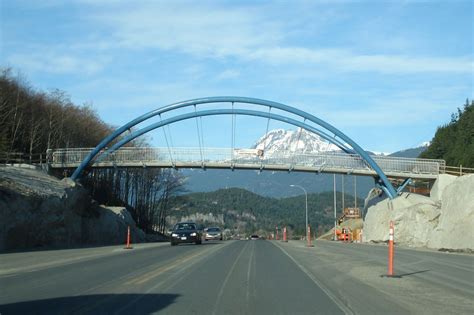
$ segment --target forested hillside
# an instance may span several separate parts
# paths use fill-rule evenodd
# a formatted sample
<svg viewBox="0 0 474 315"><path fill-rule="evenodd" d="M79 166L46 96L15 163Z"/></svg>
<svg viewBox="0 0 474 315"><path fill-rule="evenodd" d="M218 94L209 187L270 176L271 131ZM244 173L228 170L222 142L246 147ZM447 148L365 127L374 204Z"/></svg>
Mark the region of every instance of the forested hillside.
<svg viewBox="0 0 474 315"><path fill-rule="evenodd" d="M105 123L98 115L90 104L80 105L73 104L68 95L64 92L57 90L50 92L37 91L33 88L20 76L15 76L10 69L0 69L0 157L3 162L10 162L19 154L23 154L23 160L36 161L41 153L44 159L47 149L63 148L94 147L115 128ZM164 231L168 198L181 189L182 182L181 177L174 170L161 169L100 169L86 170L81 182L90 190L93 198L101 203L113 206L126 206L129 210L137 225L146 232L152 232L157 230ZM128 145L135 146L147 146L146 142L141 139ZM68 173L60 172L61 176Z"/></svg>
<svg viewBox="0 0 474 315"><path fill-rule="evenodd" d="M446 164L452 166L457 166L462 165L468 167L474 167L474 101L469 102L468 99L462 108L458 108L458 112L452 114L450 123L447 124L438 128L429 148L419 156L423 158L434 158L446 160Z"/></svg>
<svg viewBox="0 0 474 315"><path fill-rule="evenodd" d="M214 192L202 193L194 193L175 197L170 200L170 216L174 216L177 220L198 213L202 214L205 221L212 222L214 217L221 217L223 221L223 227L231 229L240 228L240 232L251 233L261 230L272 231L277 226L287 225L298 234L303 234L305 224L305 200L304 195L282 199L263 197L243 189L232 188L228 189L221 189ZM313 228L322 231L329 229L334 223L333 191L315 194L308 194L308 210L309 222ZM353 196L345 194L345 207L353 206L354 202ZM341 193L337 194L337 206L338 216L341 216ZM363 205L363 199L357 199L358 206Z"/></svg>
<svg viewBox="0 0 474 315"><path fill-rule="evenodd" d="M0 131L0 153L22 153L33 158L34 154L45 153L48 148L91 147L95 145L112 130L111 126L102 121L90 105L79 106L73 103L65 92L57 90L49 92L37 91L33 88L20 76L13 76L11 69L2 69L0 75Z"/></svg>

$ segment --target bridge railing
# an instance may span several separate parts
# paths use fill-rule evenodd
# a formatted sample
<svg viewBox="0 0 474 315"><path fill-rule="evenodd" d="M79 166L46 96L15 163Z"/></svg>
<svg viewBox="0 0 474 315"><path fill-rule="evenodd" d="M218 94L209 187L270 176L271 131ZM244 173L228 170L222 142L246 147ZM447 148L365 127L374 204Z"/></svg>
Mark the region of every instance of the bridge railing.
<svg viewBox="0 0 474 315"><path fill-rule="evenodd" d="M126 147L109 154L102 154L96 158L95 163L111 163L117 165L131 163L141 163L146 164L153 161L167 162L172 166L177 163L190 165L203 166L210 164L235 165L250 165L264 167L268 165L276 165L285 166L289 169L296 167L308 167L323 171L325 169L341 169L350 173L357 170L372 170L359 155L334 152L330 152L314 154L305 154L290 152L279 152L262 154L261 150L247 149L215 148L142 148ZM384 172L403 173L430 174L436 175L446 168L445 160L418 159L383 156L371 156ZM93 148L79 148L77 149L59 149L49 152L48 157L51 164L56 165L78 165L90 152Z"/></svg>
<svg viewBox="0 0 474 315"><path fill-rule="evenodd" d="M427 174L439 174L442 169L445 168L445 160L433 159L407 158L400 157L380 156L372 156L376 163L381 167L384 172L399 172Z"/></svg>

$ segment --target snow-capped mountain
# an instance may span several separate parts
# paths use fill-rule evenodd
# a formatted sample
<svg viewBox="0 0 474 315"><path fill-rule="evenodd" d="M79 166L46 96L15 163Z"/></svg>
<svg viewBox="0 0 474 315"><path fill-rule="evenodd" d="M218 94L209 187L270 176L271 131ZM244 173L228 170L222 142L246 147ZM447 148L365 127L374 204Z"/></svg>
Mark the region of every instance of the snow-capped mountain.
<svg viewBox="0 0 474 315"><path fill-rule="evenodd" d="M424 141L426 142L422 142L418 147L427 147L431 145L431 141Z"/></svg>
<svg viewBox="0 0 474 315"><path fill-rule="evenodd" d="M278 129L272 130L258 140L252 148L266 151L265 154L271 154L275 152L287 152L308 153L315 153L331 151L341 151L338 147L332 144L315 134L299 128L296 130L290 130Z"/></svg>

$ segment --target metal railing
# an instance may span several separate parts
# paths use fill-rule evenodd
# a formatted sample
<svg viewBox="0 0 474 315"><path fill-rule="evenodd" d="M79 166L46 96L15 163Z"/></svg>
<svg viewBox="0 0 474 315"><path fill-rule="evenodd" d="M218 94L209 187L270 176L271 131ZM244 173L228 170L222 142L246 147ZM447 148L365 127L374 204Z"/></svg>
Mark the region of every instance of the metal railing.
<svg viewBox="0 0 474 315"><path fill-rule="evenodd" d="M458 166L445 166L441 169L441 173L457 176L461 176L470 174L474 174L474 168L463 167L462 165Z"/></svg>
<svg viewBox="0 0 474 315"><path fill-rule="evenodd" d="M372 175L376 174L359 155L353 154L338 153L300 154L292 152L268 153L260 155L257 149L253 155L251 149L246 150L226 148L122 148L110 154L101 154L93 162L95 167L128 166L145 166L214 167L243 167L255 169L271 168L294 169L325 172L335 171L339 172ZM412 175L430 175L431 178L446 169L445 160L403 158L384 156L371 156L385 173L393 176L408 177ZM76 149L59 149L49 151L47 155L51 167L77 167L93 148L78 148Z"/></svg>
<svg viewBox="0 0 474 315"><path fill-rule="evenodd" d="M224 167L230 167L237 165L246 165L255 169L264 168L268 165L279 165L290 170L294 168L305 167L315 171L328 171L336 169L340 172L351 173L358 173L365 172L370 176L373 172L360 156L340 153L298 154L288 152L267 154L263 156L258 155L257 150L252 154L252 149L208 148L202 148L202 160L200 148L146 148L126 147L120 149L109 155L100 155L94 162L102 167L113 166L124 166L150 165L159 161L164 165L172 167L177 165L195 167L207 166L209 163L220 164ZM445 174L460 176L474 173L474 169L462 166L446 166L445 160L433 159L405 158L385 156L371 156L384 172L398 174L402 177L411 174L419 174L434 175ZM54 168L77 167L93 148L50 149L46 154L42 153L29 154L16 152L0 153L0 164L27 164L40 165L48 163Z"/></svg>
<svg viewBox="0 0 474 315"><path fill-rule="evenodd" d="M0 164L24 164L41 165L47 163L46 154L42 153L35 153L31 154L16 152L3 152L1 153L0 154Z"/></svg>

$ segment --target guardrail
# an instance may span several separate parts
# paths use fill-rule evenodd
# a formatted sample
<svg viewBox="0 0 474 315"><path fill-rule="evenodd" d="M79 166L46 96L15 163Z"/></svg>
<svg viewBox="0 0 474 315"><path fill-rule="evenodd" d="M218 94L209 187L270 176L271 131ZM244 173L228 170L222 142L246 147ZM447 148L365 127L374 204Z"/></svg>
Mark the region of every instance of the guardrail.
<svg viewBox="0 0 474 315"><path fill-rule="evenodd" d="M47 162L46 154L42 153L35 153L30 155L30 154L16 152L12 152L10 153L0 153L0 164L30 164L39 165L46 164Z"/></svg>
<svg viewBox="0 0 474 315"><path fill-rule="evenodd" d="M441 172L442 173L457 176L461 176L470 174L474 174L474 168L470 168L464 167L461 165L459 166L445 166L440 170Z"/></svg>
<svg viewBox="0 0 474 315"><path fill-rule="evenodd" d="M215 167L219 166L232 168L240 166L245 168L262 169L268 166L285 168L289 170L293 169L322 171L335 170L339 172L373 175L373 171L359 155L329 152L316 154L300 154L292 152L286 152L261 154L260 150L255 150L255 154L252 154L252 149L210 148L122 148L110 154L101 154L94 161L96 167L155 165L155 166L204 167L211 165ZM446 168L444 160L418 159L383 156L371 156L385 173L407 177L411 175L422 174L436 176ZM89 154L92 148L80 148L76 149L59 149L48 152L48 160L52 167L75 167Z"/></svg>

